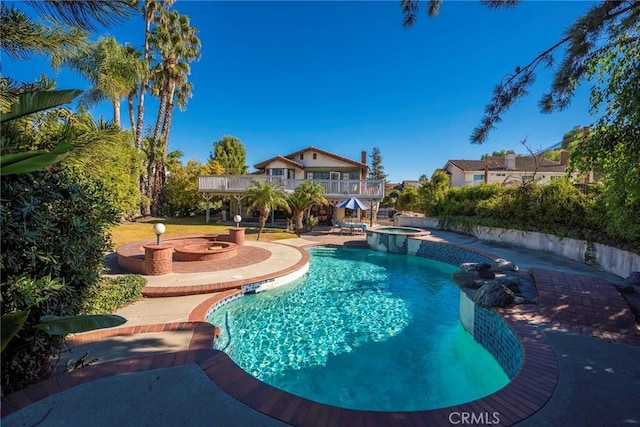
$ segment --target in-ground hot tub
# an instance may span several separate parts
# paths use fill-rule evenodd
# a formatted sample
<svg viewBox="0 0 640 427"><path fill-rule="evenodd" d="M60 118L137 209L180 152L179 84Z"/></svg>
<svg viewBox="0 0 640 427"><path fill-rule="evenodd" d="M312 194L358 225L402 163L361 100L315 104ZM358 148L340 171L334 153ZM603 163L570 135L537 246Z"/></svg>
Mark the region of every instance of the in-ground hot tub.
<svg viewBox="0 0 640 427"><path fill-rule="evenodd" d="M189 244L177 247L174 250L173 257L175 261L202 261L223 260L231 258L236 256L238 247L234 242L211 241L210 242Z"/></svg>
<svg viewBox="0 0 640 427"><path fill-rule="evenodd" d="M409 238L429 235L430 232L422 229L409 227L401 227L396 226L392 227L383 227L367 230L367 243L371 248L381 252L385 252L403 254L407 254L407 243Z"/></svg>

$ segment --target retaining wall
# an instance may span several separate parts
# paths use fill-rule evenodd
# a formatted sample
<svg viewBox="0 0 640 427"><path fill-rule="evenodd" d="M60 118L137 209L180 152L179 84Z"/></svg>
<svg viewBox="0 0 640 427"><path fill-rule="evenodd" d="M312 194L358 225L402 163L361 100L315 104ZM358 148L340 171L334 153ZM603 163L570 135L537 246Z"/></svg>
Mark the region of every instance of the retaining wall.
<svg viewBox="0 0 640 427"><path fill-rule="evenodd" d="M498 242L554 254L578 261L593 264L612 274L625 278L633 271L640 271L640 255L602 244L569 238L561 238L550 234L481 226L476 226L472 232L474 236L482 240ZM440 229L438 218L405 216L395 216L395 225L411 227ZM448 231L465 232L460 229L449 228Z"/></svg>

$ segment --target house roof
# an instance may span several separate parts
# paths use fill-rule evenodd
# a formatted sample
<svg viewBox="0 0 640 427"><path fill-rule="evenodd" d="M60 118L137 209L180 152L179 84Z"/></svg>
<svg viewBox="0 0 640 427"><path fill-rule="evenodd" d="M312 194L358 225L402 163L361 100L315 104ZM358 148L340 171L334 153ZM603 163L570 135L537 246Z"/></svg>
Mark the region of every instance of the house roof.
<svg viewBox="0 0 640 427"><path fill-rule="evenodd" d="M268 164L278 160L291 165L298 168L304 169L304 165L284 156L279 155L274 157L256 164L255 163L254 168L258 169L262 169L268 165Z"/></svg>
<svg viewBox="0 0 640 427"><path fill-rule="evenodd" d="M541 157L527 156L515 156L515 168L509 171L531 172L537 170L539 172L565 172L566 165ZM487 159L477 160L449 160L445 166L445 170L449 163L463 171L484 171L487 164L489 171L507 171L505 159L505 156L487 156Z"/></svg>
<svg viewBox="0 0 640 427"><path fill-rule="evenodd" d="M277 159L281 160L285 158L289 160L293 164L297 167L304 169L304 165L294 160L296 158L301 154L308 152L316 152L341 161L347 163L363 168L368 169L368 165L336 154L313 146L308 147L283 156L277 156L271 159L259 163L253 166L259 169L265 167L269 163Z"/></svg>

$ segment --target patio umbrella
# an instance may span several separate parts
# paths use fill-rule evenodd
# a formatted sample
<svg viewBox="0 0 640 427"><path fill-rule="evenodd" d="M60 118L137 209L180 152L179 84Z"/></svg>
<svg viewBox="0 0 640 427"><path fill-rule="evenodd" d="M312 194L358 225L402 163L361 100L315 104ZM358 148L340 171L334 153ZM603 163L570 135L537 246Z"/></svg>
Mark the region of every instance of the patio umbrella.
<svg viewBox="0 0 640 427"><path fill-rule="evenodd" d="M351 197L338 203L335 207L339 208L358 209L367 210L369 209L367 205L355 197Z"/></svg>

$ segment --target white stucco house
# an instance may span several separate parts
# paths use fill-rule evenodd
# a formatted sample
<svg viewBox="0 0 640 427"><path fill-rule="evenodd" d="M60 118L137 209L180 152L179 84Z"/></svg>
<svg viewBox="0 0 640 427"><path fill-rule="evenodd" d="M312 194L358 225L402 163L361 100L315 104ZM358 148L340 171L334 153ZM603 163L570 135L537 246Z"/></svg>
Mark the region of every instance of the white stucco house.
<svg viewBox="0 0 640 427"><path fill-rule="evenodd" d="M509 151L503 156L488 156L484 159L478 160L448 160L443 169L449 177L451 187L460 187L476 185L487 183L496 183L502 185L508 185L530 180L534 180L542 184L566 176L568 153L563 150L561 160L557 162L538 156L517 156L513 151Z"/></svg>
<svg viewBox="0 0 640 427"><path fill-rule="evenodd" d="M361 159L355 160L312 146L303 149L284 155L277 155L253 165L256 171L247 175L199 176L199 190L208 202L214 196L227 196L230 202L230 214L239 213L243 216L242 200L245 192L252 184L254 180L267 180L281 185L285 191L292 192L303 181L310 180L321 185L325 190L325 196L332 204L328 207L317 207L313 213L322 221L340 221L345 215L345 209L336 209L334 205L353 195L368 204L372 210L376 209L380 201L384 196L385 180L367 180L368 167L366 163L367 155L366 151L361 151Z"/></svg>

